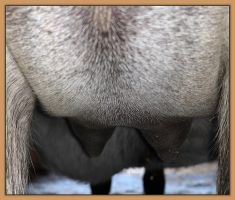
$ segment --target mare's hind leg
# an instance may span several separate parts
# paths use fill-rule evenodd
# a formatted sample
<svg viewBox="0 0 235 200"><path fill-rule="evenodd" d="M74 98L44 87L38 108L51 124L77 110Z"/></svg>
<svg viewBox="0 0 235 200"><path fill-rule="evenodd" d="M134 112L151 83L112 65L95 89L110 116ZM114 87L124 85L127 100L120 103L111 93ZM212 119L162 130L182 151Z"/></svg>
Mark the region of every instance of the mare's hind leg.
<svg viewBox="0 0 235 200"><path fill-rule="evenodd" d="M164 170L163 168L151 169L146 168L146 170L143 178L144 186L144 190L145 194L164 194L165 185L165 181Z"/></svg>
<svg viewBox="0 0 235 200"><path fill-rule="evenodd" d="M111 186L111 177L108 181L94 185L91 185L92 194L101 194L99 195L105 194L109 194Z"/></svg>

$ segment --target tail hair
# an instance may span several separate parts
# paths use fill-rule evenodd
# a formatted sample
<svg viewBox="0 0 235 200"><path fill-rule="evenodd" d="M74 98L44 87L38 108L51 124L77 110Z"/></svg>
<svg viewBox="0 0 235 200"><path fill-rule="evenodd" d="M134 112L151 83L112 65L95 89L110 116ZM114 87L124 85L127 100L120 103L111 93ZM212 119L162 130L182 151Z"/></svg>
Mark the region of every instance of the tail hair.
<svg viewBox="0 0 235 200"><path fill-rule="evenodd" d="M230 97L229 86L230 88L229 79L229 27L229 23L227 23L227 25L225 33L225 45L223 49L222 64L223 76L221 81L220 90L220 95L218 107L218 131L217 135L218 149L218 171L217 188L218 194L229 194L230 192L230 122L229 101Z"/></svg>

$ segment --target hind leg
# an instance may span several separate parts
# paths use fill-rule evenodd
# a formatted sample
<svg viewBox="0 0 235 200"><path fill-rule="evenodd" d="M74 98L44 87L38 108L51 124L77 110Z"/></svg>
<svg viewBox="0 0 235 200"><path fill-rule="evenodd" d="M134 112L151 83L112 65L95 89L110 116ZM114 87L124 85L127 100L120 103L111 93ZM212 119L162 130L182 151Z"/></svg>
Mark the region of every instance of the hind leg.
<svg viewBox="0 0 235 200"><path fill-rule="evenodd" d="M101 194L99 195L105 194L109 194L111 186L111 179L108 180L108 181L94 185L91 185L92 194Z"/></svg>
<svg viewBox="0 0 235 200"><path fill-rule="evenodd" d="M164 170L163 168L158 168L160 169L146 169L143 180L144 184L144 190L145 194L164 194L165 185L165 181Z"/></svg>

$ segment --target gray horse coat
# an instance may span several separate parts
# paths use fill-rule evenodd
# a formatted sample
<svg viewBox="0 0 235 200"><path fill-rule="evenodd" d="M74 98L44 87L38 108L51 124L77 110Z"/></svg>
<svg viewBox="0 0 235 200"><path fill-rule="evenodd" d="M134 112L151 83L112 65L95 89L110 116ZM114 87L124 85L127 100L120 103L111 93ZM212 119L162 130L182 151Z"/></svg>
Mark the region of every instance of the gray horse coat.
<svg viewBox="0 0 235 200"><path fill-rule="evenodd" d="M6 49L7 121L7 193L24 193L27 182L28 151L29 131L36 100L47 114L56 117L66 117L76 135L80 135L79 139L87 154L91 156L96 156L97 148L100 153L111 136L112 132L103 133L93 135L91 130L83 134L76 133L80 126L86 129L112 129L116 127L127 127L140 130L143 136L157 153L162 160L166 161L172 159L185 138L190 126L191 120L195 117L214 117L218 112L219 122L219 128L218 139L220 152L219 169L219 194L229 194L229 98L229 8L225 6L121 6L114 7L104 6L87 7L71 6L8 6L6 10Z"/></svg>

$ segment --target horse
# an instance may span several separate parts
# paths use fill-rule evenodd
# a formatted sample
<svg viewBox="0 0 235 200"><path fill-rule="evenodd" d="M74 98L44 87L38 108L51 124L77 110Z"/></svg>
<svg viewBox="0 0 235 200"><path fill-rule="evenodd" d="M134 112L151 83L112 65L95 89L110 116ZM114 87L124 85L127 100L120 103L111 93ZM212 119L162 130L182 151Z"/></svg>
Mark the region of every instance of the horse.
<svg viewBox="0 0 235 200"><path fill-rule="evenodd" d="M152 149L162 162L166 163L177 157L179 148L188 134L192 120L201 117L218 117L218 132L217 136L218 150L218 194L229 194L229 69L229 6L6 6L6 188L7 194L25 194L27 189L30 157L30 142L32 135L31 129L33 116L39 107L47 116L64 119L75 139L87 156L91 158L99 157L112 137L120 135L124 138L129 136L126 132L137 133L136 138L141 137L147 144L139 145L139 150L147 145ZM116 133L117 129L128 130ZM126 138L125 143L131 142ZM70 152L68 156L77 152Z"/></svg>

